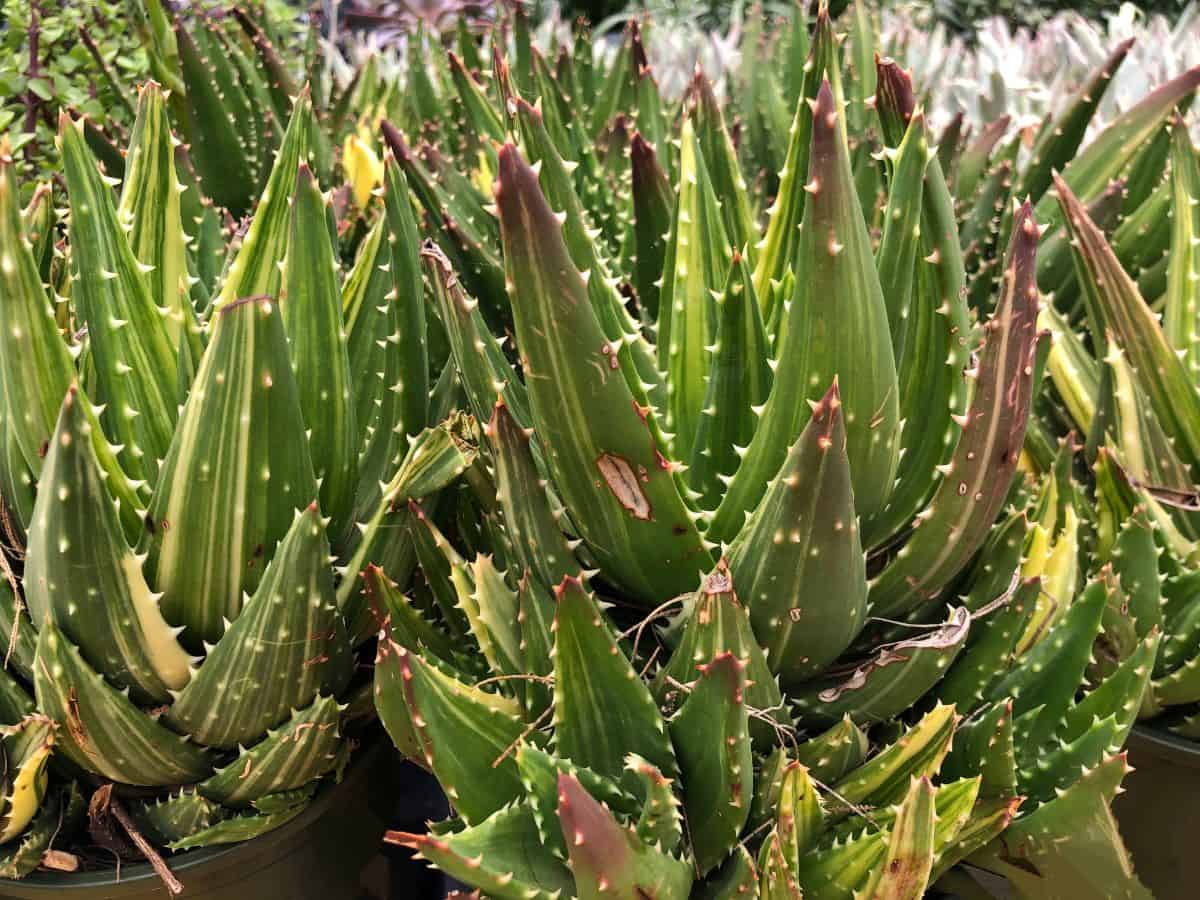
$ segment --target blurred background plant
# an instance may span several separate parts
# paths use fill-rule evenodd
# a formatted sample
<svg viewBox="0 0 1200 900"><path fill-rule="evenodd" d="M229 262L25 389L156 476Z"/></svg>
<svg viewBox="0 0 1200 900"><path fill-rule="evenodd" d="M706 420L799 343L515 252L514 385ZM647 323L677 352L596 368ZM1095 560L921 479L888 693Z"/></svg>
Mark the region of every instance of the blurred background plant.
<svg viewBox="0 0 1200 900"><path fill-rule="evenodd" d="M98 0L80 5L38 0L4 0L0 8L0 132L10 132L15 155L25 174L41 174L54 157L54 136L57 131L59 109L110 121L115 129L127 131L133 121L130 86L146 77L147 59L137 34L125 25L126 10L124 0Z"/></svg>
<svg viewBox="0 0 1200 900"><path fill-rule="evenodd" d="M87 118L89 126L117 147L127 143L136 105L136 86L152 76L143 29L130 26L142 22L141 0L89 0L80 4L55 0L0 0L0 133L8 133L18 165L19 179L28 193L35 177L46 177L55 169L58 157L55 142L60 111ZM252 7L284 33L289 33L302 43L307 17L297 15L297 5L283 0L249 0L237 5ZM214 0L176 0L165 5L189 18L221 16L232 4Z"/></svg>

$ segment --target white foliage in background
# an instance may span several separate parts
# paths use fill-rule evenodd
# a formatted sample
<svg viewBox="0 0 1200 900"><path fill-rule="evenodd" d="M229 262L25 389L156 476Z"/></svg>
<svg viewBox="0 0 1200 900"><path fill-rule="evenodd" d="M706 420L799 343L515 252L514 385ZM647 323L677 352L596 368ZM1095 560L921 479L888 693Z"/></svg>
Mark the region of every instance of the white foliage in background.
<svg viewBox="0 0 1200 900"><path fill-rule="evenodd" d="M895 58L912 69L916 86L934 86L926 112L936 133L961 111L972 132L1003 115L1012 116L1012 129L1034 126L1048 113L1057 112L1086 77L1120 41L1132 37L1136 41L1103 100L1092 127L1097 129L1157 86L1200 63L1200 2L1192 2L1174 24L1161 15L1148 16L1130 2L1098 23L1073 12L1061 13L1045 21L1036 32L1011 26L1000 16L982 21L973 47L942 24L931 24L928 3L902 2L888 5L880 14L880 43ZM649 60L665 97L681 96L698 63L715 83L719 97L742 66L745 2L731 4L726 26L707 29L696 6L670 0L651 1L594 25L594 49L598 59L610 59L615 52L623 26L629 18L647 16L654 23L643 32ZM325 44L333 76L344 83L368 56L374 56L384 75L402 80L409 40L403 30L385 29L344 32ZM535 42L542 47L572 45L571 27L555 3L535 30ZM462 0L425 0L419 5L426 22L452 20L438 13L462 6ZM767 3L766 9L781 16L790 13L791 3ZM1200 138L1200 116L1190 117ZM493 2L475 4L494 13ZM345 0L324 0L335 9Z"/></svg>
<svg viewBox="0 0 1200 900"><path fill-rule="evenodd" d="M1023 28L1013 29L1001 18L988 19L977 29L977 46L971 48L940 24L931 29L906 6L887 11L883 17L882 42L896 58L912 68L917 85L937 85L933 106L928 111L933 128L943 127L959 111L975 129L1005 114L1012 116L1015 128L1037 124L1047 113L1056 112L1069 100L1071 93L1120 41L1133 37L1135 42L1103 100L1092 127L1099 127L1141 98L1153 87L1200 63L1200 8L1193 2L1173 25L1162 15L1147 16L1130 2L1101 22L1092 22L1075 13L1062 13L1046 21L1035 33Z"/></svg>

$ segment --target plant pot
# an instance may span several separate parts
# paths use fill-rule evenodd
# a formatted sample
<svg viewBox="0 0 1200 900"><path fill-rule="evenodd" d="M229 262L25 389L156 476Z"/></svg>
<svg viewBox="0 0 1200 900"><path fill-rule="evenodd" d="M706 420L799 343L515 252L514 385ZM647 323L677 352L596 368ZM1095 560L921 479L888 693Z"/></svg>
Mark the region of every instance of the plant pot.
<svg viewBox="0 0 1200 900"><path fill-rule="evenodd" d="M167 857L169 867L186 888L181 896L187 900L249 900L253 898L284 897L294 900L352 900L368 895L359 888L361 871L378 851L384 831L393 815L407 766L402 763L386 736L373 731L339 783L324 786L304 812L278 829L241 844L193 850ZM170 895L151 867L143 862L115 869L70 873L35 872L21 881L0 880L0 900L169 900Z"/></svg>
<svg viewBox="0 0 1200 900"><path fill-rule="evenodd" d="M1200 744L1151 727L1135 726L1127 742L1128 760L1135 770L1124 781L1125 792L1116 797L1113 807L1119 822L1122 836L1132 855L1137 875L1158 900L1181 900L1195 897L1200 877L1200 856L1196 849L1196 835L1200 833Z"/></svg>

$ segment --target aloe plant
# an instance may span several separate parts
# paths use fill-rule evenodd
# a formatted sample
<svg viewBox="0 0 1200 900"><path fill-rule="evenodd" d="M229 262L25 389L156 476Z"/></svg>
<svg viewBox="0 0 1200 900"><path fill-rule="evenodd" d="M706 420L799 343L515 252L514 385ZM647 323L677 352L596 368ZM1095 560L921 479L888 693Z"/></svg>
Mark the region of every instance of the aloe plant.
<svg viewBox="0 0 1200 900"><path fill-rule="evenodd" d="M413 551L404 526L408 500L433 497L475 458L474 423L449 413L450 390L431 392L418 247L407 188L395 162L388 162L386 215L366 237L352 270L343 279L334 253L329 204L310 168L314 123L307 88L299 94L263 195L207 312L193 308L165 92L152 82L143 88L119 197L83 139L81 124L63 117L59 136L67 194L68 296L47 293L20 208L11 158L0 157L0 314L4 509L17 549L3 603L12 680L33 686L39 719L8 711L5 841L29 822L34 735L72 770L106 782L147 788L129 811L149 839L173 849L244 840L294 818L325 776L345 765L351 745L343 734L348 701L364 688L355 679L355 650L379 625L360 588L359 572L368 564L385 564L399 577Z"/></svg>
<svg viewBox="0 0 1200 900"><path fill-rule="evenodd" d="M1198 186L1196 153L1184 128L1173 128L1169 187L1174 209L1170 230L1170 272L1161 321L1144 299L1133 276L1123 267L1116 250L1069 187L1061 180L1055 185L1072 237L1072 250L1086 312L1084 334L1078 334L1061 314L1052 312L1058 345L1048 368L1051 386L1046 402L1051 425L1065 420L1086 436L1085 455L1092 476L1095 566L1109 561L1131 591L1129 605L1111 612L1111 636L1099 647L1098 664L1108 669L1127 656L1133 643L1152 630L1162 631L1162 644L1139 715L1155 725L1198 740L1197 709L1200 702L1196 622L1200 616L1198 581L1196 473L1198 441L1194 433L1200 386L1193 361L1195 305L1194 202Z"/></svg>
<svg viewBox="0 0 1200 900"><path fill-rule="evenodd" d="M438 777L456 814L427 833L390 835L489 897L917 896L964 857L1000 869L1026 867L1013 880L1029 897L1139 888L1107 811L1126 768L1120 749L1142 697L1159 637L1152 628L1092 692L1085 692L1092 649L1124 584L1098 571L1065 615L1048 617L1039 596L1064 578L1066 551L1023 554L1036 512L1049 548L1076 546L1049 509L1067 483L1014 484L1045 334L1037 329L1036 216L1028 203L1015 214L996 299L976 329L968 316L954 204L909 83L882 65L874 109L850 104L829 17L819 12L774 201L761 225L722 113L699 76L682 111L677 151L635 28L590 96L577 65L550 72L535 53L494 60L495 113L482 112L490 87L474 78L459 83L478 135L505 121L513 137L485 156L498 224L470 211L487 201L450 190L450 164L431 172L396 128L383 128L438 237L421 255L469 408L486 427L490 480L472 484L487 525L469 532L414 509L425 535L413 541L430 593L407 595L382 567L368 572L367 590L388 618L376 661L376 707L399 748ZM852 121L861 116L883 136L884 231L874 246L855 179ZM511 322L511 356L491 329Z"/></svg>

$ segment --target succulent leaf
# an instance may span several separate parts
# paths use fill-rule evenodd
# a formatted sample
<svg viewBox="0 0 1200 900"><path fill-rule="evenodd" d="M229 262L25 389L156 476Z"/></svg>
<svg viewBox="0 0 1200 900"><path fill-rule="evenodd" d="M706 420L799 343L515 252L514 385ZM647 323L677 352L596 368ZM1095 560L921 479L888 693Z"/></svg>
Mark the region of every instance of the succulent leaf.
<svg viewBox="0 0 1200 900"><path fill-rule="evenodd" d="M756 749L770 748L777 740L779 727L788 727L790 721L778 684L768 666L767 658L751 627L751 621L744 606L740 603L727 565L721 560L714 572L706 576L688 611L682 634L668 662L657 673L653 687L657 696L671 706L680 689L698 678L699 667L725 653L730 653L745 665L745 699L751 713L750 730Z"/></svg>
<svg viewBox="0 0 1200 900"><path fill-rule="evenodd" d="M305 708L297 710L277 728L266 731L266 736L252 747L242 749L234 759L196 787L201 795L233 808L245 807L270 795L301 788L332 769L336 762L340 743L338 703L330 696L319 696Z"/></svg>
<svg viewBox="0 0 1200 900"><path fill-rule="evenodd" d="M147 513L148 572L162 596L161 607L168 622L188 628L183 638L197 647L200 641L216 642L224 632L223 619L236 619L243 605L244 591L254 591L279 542L292 526L295 510L310 503L317 495L299 396L277 303L262 297L251 297L243 302L228 302L216 309L212 332Z"/></svg>
<svg viewBox="0 0 1200 900"><path fill-rule="evenodd" d="M886 857L883 863L875 869L864 894L876 900L918 900L924 895L932 870L935 826L935 789L927 777L913 780L912 785L899 810L891 829Z"/></svg>
<svg viewBox="0 0 1200 900"><path fill-rule="evenodd" d="M416 654L400 647L392 648L398 657L405 699L422 754L457 811L468 824L479 824L524 793L514 752L525 730L516 702L459 681ZM473 735L470 741L463 741L462 734Z"/></svg>
<svg viewBox="0 0 1200 900"><path fill-rule="evenodd" d="M60 124L63 161L71 202L70 232L72 278L72 305L87 328L90 357L95 366L97 391L92 392L105 408L102 421L113 439L124 448L121 462L133 476L152 480L156 474L156 463L166 455L177 416L177 351L163 311L155 303L118 215L111 189L105 183L78 127L64 116Z"/></svg>
<svg viewBox="0 0 1200 900"><path fill-rule="evenodd" d="M1003 290L995 312L985 327L985 338L976 369L975 388L952 458L912 537L872 583L869 598L872 614L893 617L938 594L983 542L1006 496L1008 484L1016 468L1032 396L1034 359L1041 336L1036 329L1038 299L1035 278L1035 253L1038 231L1027 203L1016 221L1005 272Z"/></svg>
<svg viewBox="0 0 1200 900"><path fill-rule="evenodd" d="M2 396L0 427L6 446L3 480L6 484L39 475L44 449L54 430L62 400L73 377L73 366L69 350L59 331L30 243L23 232L14 163L7 147L0 147L0 263L0 289L4 298L0 306L0 389ZM17 512L9 488L2 493L10 511Z"/></svg>
<svg viewBox="0 0 1200 900"><path fill-rule="evenodd" d="M631 900L647 896L687 896L695 877L691 865L644 843L634 832L621 826L608 808L589 794L575 777L561 773L558 777L558 816L567 845L577 898L581 900L599 900L604 897Z"/></svg>
<svg viewBox="0 0 1200 900"><path fill-rule="evenodd" d="M731 262L731 246L704 159L690 118L683 123L680 157L680 181L670 239L665 256L657 326L658 364L669 386L665 422L666 429L675 435L672 448L676 458L689 459L692 453L705 402L706 376L711 366L712 347L717 338L717 308L713 296L725 285Z"/></svg>
<svg viewBox="0 0 1200 900"><path fill-rule="evenodd" d="M816 391L838 378L846 422L847 444L857 512L865 518L881 509L893 484L898 455L898 416L896 372L887 325L887 314L867 231L851 182L844 122L832 88L824 82L813 108L813 133L808 196L796 254L797 277L795 291L783 322L774 384L752 442L708 531L716 539L731 539L742 525L744 514L761 499L767 479L774 475L807 418L809 399L817 399Z"/></svg>
<svg viewBox="0 0 1200 900"><path fill-rule="evenodd" d="M88 665L75 647L50 620L40 628L35 675L38 707L58 724L57 745L68 759L86 771L126 784L160 786L190 783L208 775L212 766L209 752L146 715L124 695L106 683L103 677Z"/></svg>
<svg viewBox="0 0 1200 900"><path fill-rule="evenodd" d="M171 725L213 747L228 748L247 742L285 721L291 710L308 705L318 694L337 695L348 681L352 665L349 642L336 604L325 523L314 503L296 516L250 600L207 655L203 666L176 697L166 716Z"/></svg>
<svg viewBox="0 0 1200 900"><path fill-rule="evenodd" d="M724 491L724 481L735 473L739 463L738 449L749 445L757 420L755 412L768 398L772 381L769 347L747 260L735 249L723 289L716 295L717 323L696 438L692 448L688 474L691 488L701 494L697 504L704 510L716 510Z"/></svg>
<svg viewBox="0 0 1200 900"><path fill-rule="evenodd" d="M865 559L859 537L847 444L847 430L839 383L836 379L812 410L812 416L730 550L730 571L746 602L755 632L764 637L768 665L787 683L796 683L822 671L855 639L865 621L867 588Z"/></svg>
<svg viewBox="0 0 1200 900"><path fill-rule="evenodd" d="M167 312L168 330L181 358L180 369L191 375L202 351L199 325L191 302L185 233L181 213L181 188L175 165L176 141L170 130L163 91L156 83L150 82L139 88L138 111L126 157L126 170L117 213L119 221L128 229L130 247L139 263L150 268L144 276L152 303Z"/></svg>
<svg viewBox="0 0 1200 900"><path fill-rule="evenodd" d="M53 621L77 647L90 664L120 687L132 689L136 701L162 702L189 683L192 661L177 640L177 630L167 623L160 608L160 598L147 583L142 556L136 555L125 539L117 503L107 490L108 474L94 451L99 424L90 412L88 399L73 384L66 393L57 427L47 453L31 524L23 587L32 620L39 630Z"/></svg>
<svg viewBox="0 0 1200 900"><path fill-rule="evenodd" d="M678 766L656 702L620 648L594 597L589 593L578 579L568 577L554 590L557 607L554 620L554 748L557 755L609 777L618 778L624 773L626 754L635 752L656 766L668 777L674 777ZM596 704L591 698L602 696L608 699Z"/></svg>
<svg viewBox="0 0 1200 900"><path fill-rule="evenodd" d="M736 843L749 814L753 787L753 772L745 692L746 687L745 664L732 653L726 652L697 667L699 674L679 711L668 725L679 763L681 779L686 788L684 802L694 858L702 876L721 863Z"/></svg>
<svg viewBox="0 0 1200 900"><path fill-rule="evenodd" d="M399 166L389 159L385 165L385 184L384 197L389 230L390 262L397 315L397 331L387 339L395 344L400 358L400 365L395 384L388 387L398 394L397 420L392 423L380 423L385 427L390 424L392 430L401 429L396 456L407 446L402 436L414 437L429 424L429 360L426 309L419 256L419 238L407 182Z"/></svg>
<svg viewBox="0 0 1200 900"><path fill-rule="evenodd" d="M547 465L573 519L590 548L614 578L645 603L653 604L689 588L710 560L662 448L658 448L624 378L611 377L617 359L587 299L585 284L567 252L558 222L537 184L536 175L509 144L500 153L500 177L497 191L516 326L524 357L536 431L548 452Z"/></svg>
<svg viewBox="0 0 1200 900"><path fill-rule="evenodd" d="M357 481L357 460L355 408L352 399L347 339L343 317L336 264L328 226L329 206L306 163L299 166L292 203L284 287L280 310L309 442L309 453L318 483L321 509L332 517L331 533L341 535L349 524Z"/></svg>

